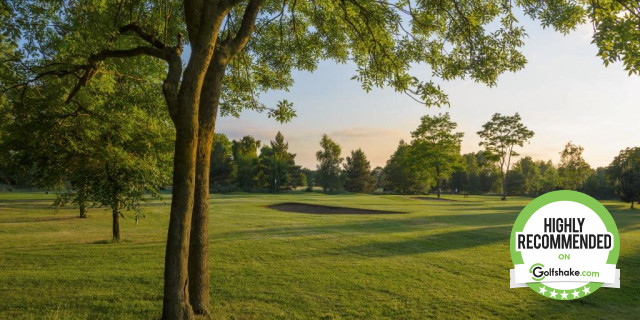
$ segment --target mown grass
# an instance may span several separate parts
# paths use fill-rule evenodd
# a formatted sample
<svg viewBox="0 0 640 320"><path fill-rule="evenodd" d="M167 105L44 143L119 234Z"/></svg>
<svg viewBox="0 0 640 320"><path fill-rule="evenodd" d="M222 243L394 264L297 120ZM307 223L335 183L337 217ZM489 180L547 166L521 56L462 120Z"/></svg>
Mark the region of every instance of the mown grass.
<svg viewBox="0 0 640 320"><path fill-rule="evenodd" d="M402 196L348 195L324 195L316 193L273 195L251 194L213 195L211 209L211 308L215 319L384 319L465 318L638 318L640 311L640 210L631 211L621 202L606 202L618 225L621 236L621 289L601 289L597 293L576 301L554 301L543 298L528 289L509 289L509 234L517 213L531 199L513 198L506 202L494 197L446 197L456 201L421 200ZM156 319L160 317L163 267L169 199L151 202L143 207L147 217L136 225L132 216L122 220L122 242L110 243L110 216L107 210L97 208L90 210L88 219L76 218L77 209L67 208L56 214L49 206L54 196L40 193L1 193L0 198L0 319ZM408 212L401 215L322 215L281 212L265 207L280 202L295 202Z"/></svg>

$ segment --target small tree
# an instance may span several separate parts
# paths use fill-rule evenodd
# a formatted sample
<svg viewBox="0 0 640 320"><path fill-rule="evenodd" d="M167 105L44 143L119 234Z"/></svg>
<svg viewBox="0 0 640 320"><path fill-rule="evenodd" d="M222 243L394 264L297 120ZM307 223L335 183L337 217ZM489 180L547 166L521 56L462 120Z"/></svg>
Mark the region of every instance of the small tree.
<svg viewBox="0 0 640 320"><path fill-rule="evenodd" d="M260 168L262 181L261 186L265 187L269 190L275 192L285 189L295 188L302 183L300 167L295 164L295 158L296 154L288 153L288 144L284 140L284 136L278 131L274 141L271 141L270 146L266 146L261 149L260 156Z"/></svg>
<svg viewBox="0 0 640 320"><path fill-rule="evenodd" d="M630 202L630 208L634 209L634 201L640 202L640 147L623 149L619 155L615 157L613 161L609 166L607 170L607 176L612 183L615 191L622 201Z"/></svg>
<svg viewBox="0 0 640 320"><path fill-rule="evenodd" d="M345 189L350 192L368 193L374 190L376 183L376 179L371 175L370 163L361 149L356 150L351 152L351 156L346 158L346 162L344 166L346 180L345 181Z"/></svg>
<svg viewBox="0 0 640 320"><path fill-rule="evenodd" d="M569 190L580 190L586 180L591 173L592 169L582 156L584 149L582 146L576 145L569 141L561 153L561 158L558 170L563 188Z"/></svg>
<svg viewBox="0 0 640 320"><path fill-rule="evenodd" d="M561 181L559 176L558 171L550 160L546 162L542 161L538 161L537 163L541 176L540 193L545 193L561 189Z"/></svg>
<svg viewBox="0 0 640 320"><path fill-rule="evenodd" d="M235 181L237 172L237 167L233 158L232 147L232 143L225 134L215 133L211 154L210 182L214 191L218 191L226 189L228 190Z"/></svg>
<svg viewBox="0 0 640 320"><path fill-rule="evenodd" d="M320 143L322 150L316 152L316 157L319 162L316 173L316 177L325 192L329 191L330 192L339 189L341 180L340 177L341 170L340 166L343 160L340 156L341 152L341 147L324 133Z"/></svg>
<svg viewBox="0 0 640 320"><path fill-rule="evenodd" d="M380 188L382 187L383 177L383 168L379 166L378 166L372 170L371 174L372 176L375 180L375 187L374 189Z"/></svg>
<svg viewBox="0 0 640 320"><path fill-rule="evenodd" d="M530 139L534 136L534 132L528 129L522 124L521 119L518 113L513 116L504 116L496 112L490 121L483 125L483 129L477 133L483 140L478 145L484 146L487 153L492 156L499 162L501 183L502 187L502 200L506 200L507 192L505 177L510 168L511 158L520 155L513 149L518 146L521 147Z"/></svg>
<svg viewBox="0 0 640 320"><path fill-rule="evenodd" d="M387 162L383 172L383 187L385 191L390 191L403 194L419 194L426 193L434 180L427 174L425 170L419 170L415 167L410 155L410 148L412 147L401 140L395 152Z"/></svg>
<svg viewBox="0 0 640 320"><path fill-rule="evenodd" d="M415 167L422 167L432 172L435 179L438 199L441 193L441 185L444 179L448 179L451 174L460 161L460 147L462 138L464 134L460 132L454 132L458 124L450 120L449 112L432 117L427 115L422 117L420 125L412 134L413 139L411 149L411 157Z"/></svg>
<svg viewBox="0 0 640 320"><path fill-rule="evenodd" d="M59 81L52 77L40 83L40 93L31 101L33 90L27 93L24 101L34 102L23 105L17 103L11 111L14 119L9 126L14 133L11 140L4 146L25 165L36 168L34 175L39 185L45 187L61 182L68 184L71 188L60 193L54 204L59 207L71 203L79 205L81 217L86 214L86 208L91 204L106 206L112 210L112 235L114 240L120 240L120 220L125 210L134 210L136 219L143 217L139 204L148 194L157 195L158 188L169 184L169 180L174 130L159 95L140 90L139 81L111 75L102 75L109 78L111 85L91 87L89 91L105 99L97 99L91 94L79 95L73 107L65 104L57 93ZM26 108L33 109L29 111L30 117L21 117ZM41 95L47 95L49 99L43 100Z"/></svg>
<svg viewBox="0 0 640 320"><path fill-rule="evenodd" d="M260 146L261 142L250 136L246 136L238 141L233 140L232 149L233 157L237 166L237 181L238 185L242 190L249 191L254 190L258 185L258 169L259 164L258 155L258 149Z"/></svg>

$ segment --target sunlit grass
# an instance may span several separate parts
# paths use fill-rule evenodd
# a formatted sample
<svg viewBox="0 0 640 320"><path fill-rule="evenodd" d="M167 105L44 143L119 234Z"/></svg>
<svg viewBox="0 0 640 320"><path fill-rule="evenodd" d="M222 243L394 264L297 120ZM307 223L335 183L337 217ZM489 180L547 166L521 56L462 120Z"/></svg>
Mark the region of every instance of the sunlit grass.
<svg viewBox="0 0 640 320"><path fill-rule="evenodd" d="M513 198L506 202L494 197L472 196L468 198L444 196L456 201L418 200L408 196L372 195L322 195L315 192L277 195L251 194L213 195L211 210L211 296L214 319L354 319L422 319L431 317L464 318L513 318L549 316L553 318L636 318L640 311L640 210L630 211L623 202L605 202L613 214L621 233L621 289L602 289L584 299L562 302L545 299L527 289L509 289L508 271L511 267L508 237L517 213L531 199ZM122 221L122 242L110 243L110 214L107 209L91 208L87 219L76 218L78 209L68 208L56 214L50 206L54 195L39 193L1 193L0 198L0 319L155 319L160 317L164 250L170 200L150 202L144 208L147 218L136 224L132 214ZM409 212L401 215L323 215L280 212L264 207L272 203L293 202Z"/></svg>

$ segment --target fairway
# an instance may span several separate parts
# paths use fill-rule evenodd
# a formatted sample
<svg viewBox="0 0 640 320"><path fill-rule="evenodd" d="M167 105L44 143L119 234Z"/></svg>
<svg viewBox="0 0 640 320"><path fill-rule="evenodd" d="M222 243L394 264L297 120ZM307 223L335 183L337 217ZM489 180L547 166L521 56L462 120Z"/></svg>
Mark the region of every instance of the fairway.
<svg viewBox="0 0 640 320"><path fill-rule="evenodd" d="M582 319L591 318L637 318L640 311L640 210L628 210L628 204L614 201L605 202L620 229L621 249L618 267L621 271L621 288L601 290L580 300L564 302L544 298L528 289L509 289L509 270L512 266L508 240L514 219L531 198L510 198L507 202L489 196L443 196L452 201L432 201L407 196L346 194L287 193L274 195L256 194L212 195L210 221L211 309L214 319L413 319L436 318L518 318L541 317ZM136 224L130 212L122 222L122 242L111 244L111 217L108 209L89 209L89 219L76 218L78 210L70 207L56 214L50 206L55 195L40 193L1 193L0 198L0 319L157 319L161 317L164 254L170 199L145 203L143 210L147 217ZM302 214L271 209L266 206L288 202L401 212L407 214Z"/></svg>

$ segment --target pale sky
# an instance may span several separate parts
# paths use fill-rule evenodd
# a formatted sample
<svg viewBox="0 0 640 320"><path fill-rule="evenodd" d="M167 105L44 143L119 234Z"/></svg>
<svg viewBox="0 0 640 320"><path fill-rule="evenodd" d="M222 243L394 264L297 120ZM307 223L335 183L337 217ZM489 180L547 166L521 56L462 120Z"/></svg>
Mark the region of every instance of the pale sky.
<svg viewBox="0 0 640 320"><path fill-rule="evenodd" d="M373 166L384 166L401 138L410 141L410 132L416 128L422 115L448 112L464 134L462 153L479 151L477 132L493 113L513 114L519 112L524 124L535 133L534 139L518 151L535 159L550 160L557 164L560 152L569 140L584 147L584 158L594 167L608 165L621 149L640 145L640 77L627 75L620 63L605 68L600 58L596 57L597 48L591 42L591 27L586 25L566 36L549 29L544 30L536 23L523 17L524 25L529 36L523 49L528 62L522 71L501 75L497 86L492 88L467 80L444 83L442 87L449 96L451 104L449 108L428 108L391 89L378 89L368 93L362 90L359 83L349 78L356 73L354 65L337 65L332 62L323 62L314 73L294 72L295 83L288 92L272 92L264 95L262 101L272 107L277 100L287 99L293 103L298 115L290 124L280 124L261 113L246 110L240 118L226 117L218 119L216 131L227 134L232 140L250 134L265 143L272 141L279 129L289 143L289 151L297 154L296 162L304 167L316 169L315 153L319 148L320 137L325 132L341 146L345 158L353 149L362 148ZM429 79L430 74L423 68L419 68L422 79Z"/></svg>

